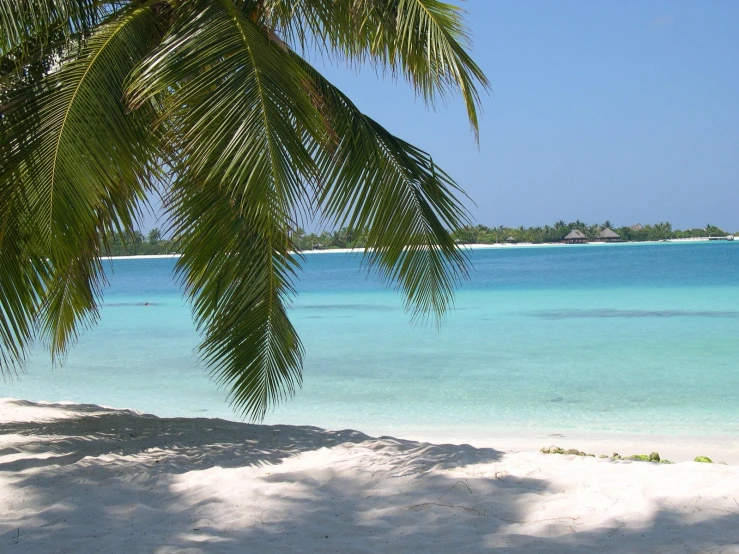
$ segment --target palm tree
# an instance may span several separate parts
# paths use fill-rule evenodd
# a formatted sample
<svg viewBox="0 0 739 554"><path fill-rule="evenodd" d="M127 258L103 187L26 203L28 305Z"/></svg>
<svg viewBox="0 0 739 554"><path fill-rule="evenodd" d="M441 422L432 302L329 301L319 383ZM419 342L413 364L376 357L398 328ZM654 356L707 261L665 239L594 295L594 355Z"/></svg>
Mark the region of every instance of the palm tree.
<svg viewBox="0 0 739 554"><path fill-rule="evenodd" d="M154 228L149 231L147 236L147 240L149 244L154 245L162 240L162 236L161 232L159 228Z"/></svg>
<svg viewBox="0 0 739 554"><path fill-rule="evenodd" d="M365 260L386 280L398 282L414 315L442 315L451 304L454 284L467 273L467 261L450 234L468 221L468 214L455 196L459 187L426 153L400 139L359 111L352 101L311 66L305 54L372 66L404 77L429 104L457 89L461 93L473 131L477 133L478 86L489 87L486 78L467 53L468 36L460 8L433 0L0 0L0 368L4 375L22 366L28 346L35 338L48 339L53 359L61 359L80 329L96 323L103 279L100 257L109 248L108 236L137 229L141 202L156 188L162 189L165 208L182 254L175 273L192 302L195 325L205 334L199 350L218 381L230 388L233 407L255 420L300 385L303 348L287 316L286 305L294 291L292 279L299 266L292 233L296 220L317 213L328 223L354 232L367 228Z"/></svg>

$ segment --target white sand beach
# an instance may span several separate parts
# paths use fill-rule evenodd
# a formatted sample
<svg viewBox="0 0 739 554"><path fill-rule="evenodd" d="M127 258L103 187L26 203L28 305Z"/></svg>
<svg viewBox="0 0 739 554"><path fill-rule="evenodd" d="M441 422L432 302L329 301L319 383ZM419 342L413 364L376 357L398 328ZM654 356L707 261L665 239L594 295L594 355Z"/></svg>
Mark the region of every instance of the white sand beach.
<svg viewBox="0 0 739 554"><path fill-rule="evenodd" d="M138 255L116 256L102 257L101 260L125 260L148 259L176 259L182 256L179 254L162 254L158 255Z"/></svg>
<svg viewBox="0 0 739 554"><path fill-rule="evenodd" d="M92 405L35 403L8 399L0 400L0 552L368 552L739 552L739 466L685 462L668 465L449 444L439 445L385 437L374 438L355 431L328 431L312 427L251 425L215 419L163 418Z"/></svg>
<svg viewBox="0 0 739 554"><path fill-rule="evenodd" d="M620 244L632 244L647 245L673 243L678 243L687 241L694 242L709 242L709 238L695 238L693 239L673 239L666 241L643 241L636 243L631 242L623 243L609 243L601 241L587 242L575 245L564 243L530 243L526 242L514 243L472 244L467 244L461 245L461 249L470 250L505 249L535 247L533 248L548 247L567 247L588 245L591 246L612 246ZM353 254L362 254L366 250L362 248L333 248L329 249L306 250L300 251L300 255L323 254L344 254L348 253ZM135 255L103 257L102 260L127 260L179 258L181 254L167 254L165 255Z"/></svg>

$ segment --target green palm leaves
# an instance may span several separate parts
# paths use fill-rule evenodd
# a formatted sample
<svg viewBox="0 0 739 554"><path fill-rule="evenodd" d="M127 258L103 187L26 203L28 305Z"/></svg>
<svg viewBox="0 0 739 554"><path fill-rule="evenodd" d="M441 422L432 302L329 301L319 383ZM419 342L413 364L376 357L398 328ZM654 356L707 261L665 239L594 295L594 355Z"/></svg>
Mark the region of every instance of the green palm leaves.
<svg viewBox="0 0 739 554"><path fill-rule="evenodd" d="M176 267L203 336L201 352L218 381L229 387L235 408L255 419L300 384L303 348L286 315L299 263L290 237L297 217L318 213L328 222L356 230L369 229L366 262L405 292L409 309L416 315L444 313L452 301L453 285L466 271L466 258L456 247L449 233L466 223L466 212L453 194L459 191L452 179L423 152L397 138L361 112L288 45L315 44L332 54L401 71L428 101L457 87L461 92L476 130L477 84L488 85L465 51L466 33L457 9L435 0L219 0L100 2L49 0L26 0L19 5L0 0L0 57L3 61L0 169L0 366L4 371L22 362L26 346L36 335L48 338L54 355L63 354L79 327L94 323L103 277L99 257L108 231L134 229L140 202L155 185L163 186L173 234L179 237L183 254ZM29 44L55 44L55 48L24 48Z"/></svg>
<svg viewBox="0 0 739 554"><path fill-rule="evenodd" d="M58 67L40 82L21 81L7 92L3 113L0 186L3 191L1 208L4 221L17 218L12 232L0 237L0 253L12 253L50 268L49 274L41 274L44 291L24 304L29 310L22 318L3 308L0 317L18 322L34 320L41 335L49 339L53 355L62 354L79 324L90 325L97 317L96 301L101 287L100 240L106 230L133 226L139 199L143 199L152 173L151 158L156 152L155 135L148 129L154 113L150 108L129 113L122 96L123 85L130 72L148 51L159 24L149 9L139 9L125 14L100 28L74 56L58 61ZM9 351L19 352L29 336L2 342L4 358L9 359Z"/></svg>
<svg viewBox="0 0 739 554"><path fill-rule="evenodd" d="M358 63L370 63L381 69L402 74L425 100L432 103L437 96L445 96L455 89L461 92L473 130L477 134L479 95L476 84L488 85L487 79L465 50L470 43L460 8L437 0L336 0L327 2L322 0L275 0L265 12L272 16L275 26L285 30L286 35L304 45L314 46L338 57Z"/></svg>
<svg viewBox="0 0 739 554"><path fill-rule="evenodd" d="M267 407L299 383L302 349L285 311L285 295L290 292L290 274L296 263L289 251L290 210L309 197L304 180L312 177L313 160L296 125L309 129L320 127L320 117L304 88L309 81L299 66L277 47L230 0L191 2L188 17L173 29L136 75L133 96L136 103L157 95L166 95L172 81L181 85L167 97L165 119L175 123L167 136L179 154L171 205L175 234L183 237L182 254L177 269L193 302L195 318L205 335L201 350L218 378L231 387L233 403L244 412L260 418Z"/></svg>

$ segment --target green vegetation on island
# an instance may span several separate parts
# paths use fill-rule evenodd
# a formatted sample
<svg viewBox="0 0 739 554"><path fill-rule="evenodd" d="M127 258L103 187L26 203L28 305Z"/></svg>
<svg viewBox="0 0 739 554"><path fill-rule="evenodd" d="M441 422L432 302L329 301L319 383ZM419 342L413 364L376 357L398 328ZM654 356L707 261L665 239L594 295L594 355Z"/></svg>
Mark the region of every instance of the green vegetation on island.
<svg viewBox="0 0 739 554"><path fill-rule="evenodd" d="M615 227L611 221L607 220L599 224L587 224L579 220L570 223L560 220L552 225L511 228L503 226L495 227L487 227L483 225L470 226L464 227L455 233L455 238L463 244L528 243L540 244L562 242L568 234L574 230L582 232L587 240L599 240L601 232L608 228L616 233L622 241L631 241L636 242L688 238L701 238L727 236L726 232L716 226L708 224L705 228L681 230L673 229L672 224L668 222L644 225L638 224L626 226Z"/></svg>
<svg viewBox="0 0 739 554"><path fill-rule="evenodd" d="M504 226L488 227L483 225L465 226L452 234L457 244L531 243L536 244L563 242L570 231L579 230L584 234L587 240L597 241L601 232L605 229L612 229L623 241L634 242L692 238L725 237L728 233L718 227L710 224L705 227L683 230L673 229L669 222L653 224L615 227L607 220L601 224L586 224L578 220L570 223L560 221L550 226L509 228ZM112 232L108 237L108 246L110 256L179 254L177 241L164 238L159 228L154 228L145 235L139 231L126 235ZM298 228L291 233L291 240L299 251L365 248L368 243L368 230L356 232L345 227L335 231L325 231L318 233L306 233L304 229Z"/></svg>
<svg viewBox="0 0 739 554"><path fill-rule="evenodd" d="M587 240L598 240L600 233L605 229L611 229L624 241L655 241L671 239L692 238L725 237L727 233L712 224L700 229L677 230L668 222L653 224L616 227L608 220L600 224L586 224L578 220L570 223L559 221L550 226L523 227L513 228L503 226L495 227L488 227L484 225L464 226L452 234L457 244L532 243L537 244L562 242L571 231L578 230L584 234ZM354 232L346 228L331 232L307 233L299 227L293 234L293 240L300 250L362 248L367 245L367 232Z"/></svg>
<svg viewBox="0 0 739 554"><path fill-rule="evenodd" d="M107 254L111 256L157 255L178 254L178 249L176 241L165 239L162 234L159 228L154 228L145 235L141 231L136 231L130 234L116 233L110 233L106 238L106 246Z"/></svg>

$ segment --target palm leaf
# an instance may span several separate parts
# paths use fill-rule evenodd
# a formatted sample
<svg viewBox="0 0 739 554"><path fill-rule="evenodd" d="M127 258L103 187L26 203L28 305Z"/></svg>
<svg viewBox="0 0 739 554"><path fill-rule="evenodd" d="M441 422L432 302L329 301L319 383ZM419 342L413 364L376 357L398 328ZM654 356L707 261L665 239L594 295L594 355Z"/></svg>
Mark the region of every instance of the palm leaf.
<svg viewBox="0 0 739 554"><path fill-rule="evenodd" d="M42 305L46 284L51 274L49 265L45 258L38 255L32 232L28 227L28 220L17 197L18 191L3 186L0 190L0 204L4 207L12 207L8 212L4 210L0 228L0 309L0 375L9 376L18 368L22 368L25 361L26 350L34 335L34 323Z"/></svg>
<svg viewBox="0 0 739 554"><path fill-rule="evenodd" d="M213 183L200 183L181 177L177 183L171 205L177 216L174 225L181 237L182 255L177 264L177 270L193 303L193 313L199 330L204 331L204 338L199 348L217 382L229 388L231 405L246 416L258 420L263 418L267 410L285 397L292 395L301 382L303 348L287 316L286 303L293 292L291 281L297 267L296 259L290 254L291 244L274 212L239 209L240 199Z"/></svg>
<svg viewBox="0 0 739 554"><path fill-rule="evenodd" d="M0 89L10 81L8 80L18 76L42 75L51 71L67 52L79 49L97 26L130 3L126 1L102 0L0 0Z"/></svg>
<svg viewBox="0 0 739 554"><path fill-rule="evenodd" d="M457 6L436 0L267 0L264 11L271 25L284 32L289 40L308 49L312 47L358 63L369 63L380 69L389 69L393 74L400 73L413 85L417 93L432 104L438 96L442 98L458 89L461 93L476 138L478 133L479 83L485 89L489 88L488 80L466 51L470 44L470 38L463 19L463 11Z"/></svg>
<svg viewBox="0 0 739 554"><path fill-rule="evenodd" d="M461 191L454 181L424 152L394 136L373 120L360 112L349 99L306 63L301 62L312 79L331 133L339 141L332 147L325 149L316 144L315 153L320 173L321 192L318 203L331 224L357 232L367 228L367 238L365 258L389 282L397 282L406 294L407 306L416 317L434 313L438 322L452 303L455 283L467 275L467 258L455 243L452 233L469 222L467 212L453 194Z"/></svg>
<svg viewBox="0 0 739 554"><path fill-rule="evenodd" d="M75 337L78 324L91 325L97 318L96 303L103 277L100 261L100 237L109 229L131 226L137 214L137 203L145 198L145 191L151 184L153 156L157 154L149 128L152 109L142 109L131 115L123 102L123 87L131 70L148 52L158 33L157 21L150 9L144 7L129 11L103 26L89 39L80 53L65 61L43 81L11 91L12 106L4 111L2 122L2 167L7 168L0 176L0 187L19 191L7 197L16 199L16 205L1 205L2 213L9 214L15 210L25 214L38 248L35 254L49 260L53 272L45 284L44 302L38 315L41 334L50 340L53 356L63 354L68 343Z"/></svg>
<svg viewBox="0 0 739 554"><path fill-rule="evenodd" d="M124 1L114 2L109 0L0 0L0 56L17 49L24 49L31 45L44 44L59 32L68 37L82 33L89 33L101 20L105 15L128 4Z"/></svg>
<svg viewBox="0 0 739 554"><path fill-rule="evenodd" d="M168 140L177 153L173 191L169 204L174 234L181 237L182 256L177 265L178 274L193 302L193 315L204 336L200 351L219 381L230 386L232 404L246 415L258 419L285 394L291 394L299 383L303 349L286 315L285 303L292 292L291 278L297 265L288 235L290 212L308 198L304 178L315 173L314 161L304 145L304 133L321 134L321 118L305 88L310 79L300 66L228 0L192 2L178 13L178 19L162 43L134 75L130 94L135 105L159 94L169 94L162 120L169 124Z"/></svg>

